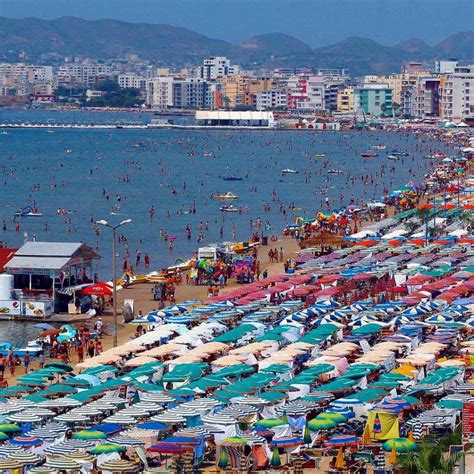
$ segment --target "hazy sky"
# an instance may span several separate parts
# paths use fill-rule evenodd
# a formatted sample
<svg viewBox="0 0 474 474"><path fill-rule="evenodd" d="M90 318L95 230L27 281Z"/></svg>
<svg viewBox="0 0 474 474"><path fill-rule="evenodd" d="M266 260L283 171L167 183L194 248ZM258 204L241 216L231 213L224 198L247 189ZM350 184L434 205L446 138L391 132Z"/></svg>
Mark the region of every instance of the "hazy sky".
<svg viewBox="0 0 474 474"><path fill-rule="evenodd" d="M418 37L432 44L455 32L471 30L474 23L474 0L468 0L0 0L0 16L19 18L33 16L48 19L66 15L90 19L112 18L132 22L165 23L185 27L215 38L224 39L235 43L260 33L281 32L293 35L313 46L320 46L336 42L349 36L361 36L371 38L388 45L413 37Z"/></svg>

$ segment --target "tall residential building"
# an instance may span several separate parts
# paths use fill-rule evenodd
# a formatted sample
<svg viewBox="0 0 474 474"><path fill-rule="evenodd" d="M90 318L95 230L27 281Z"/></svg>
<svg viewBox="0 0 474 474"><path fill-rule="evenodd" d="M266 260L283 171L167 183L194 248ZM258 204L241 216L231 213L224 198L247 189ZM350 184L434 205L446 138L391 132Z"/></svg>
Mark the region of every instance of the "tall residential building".
<svg viewBox="0 0 474 474"><path fill-rule="evenodd" d="M442 76L440 80L440 93L441 97L440 104L440 112L442 117L450 121L459 122L467 119L474 120L474 64L472 65L455 67L453 73Z"/></svg>
<svg viewBox="0 0 474 474"><path fill-rule="evenodd" d="M418 77L415 90L414 105L414 113L412 114L419 118L439 117L439 92L440 80L438 77L430 76L428 77Z"/></svg>
<svg viewBox="0 0 474 474"><path fill-rule="evenodd" d="M220 77L230 76L238 74L239 70L239 66L235 65L231 65L230 60L225 57L217 57L211 56L203 61L203 65L199 69L198 73L200 78L210 81L215 80Z"/></svg>
<svg viewBox="0 0 474 474"><path fill-rule="evenodd" d="M118 83L121 88L129 88L140 89L144 90L146 88L146 84L147 80L145 78L135 74L126 73L128 74L118 74L117 79Z"/></svg>
<svg viewBox="0 0 474 474"><path fill-rule="evenodd" d="M164 109L173 107L173 77L159 77L157 78L149 79L146 83L146 105L152 108L159 109Z"/></svg>
<svg viewBox="0 0 474 474"><path fill-rule="evenodd" d="M364 86L355 88L354 91L354 106L356 110L362 109L366 113L374 116L391 115L393 112L393 106L392 91L387 84L365 84Z"/></svg>

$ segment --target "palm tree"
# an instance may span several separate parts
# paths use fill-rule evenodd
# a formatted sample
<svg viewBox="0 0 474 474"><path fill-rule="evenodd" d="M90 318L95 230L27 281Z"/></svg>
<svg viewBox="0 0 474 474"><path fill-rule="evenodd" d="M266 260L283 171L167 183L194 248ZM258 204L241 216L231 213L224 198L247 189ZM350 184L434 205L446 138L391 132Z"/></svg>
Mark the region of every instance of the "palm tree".
<svg viewBox="0 0 474 474"><path fill-rule="evenodd" d="M227 96L224 96L222 99L222 100L224 104L226 109L229 110L230 108L231 99Z"/></svg>

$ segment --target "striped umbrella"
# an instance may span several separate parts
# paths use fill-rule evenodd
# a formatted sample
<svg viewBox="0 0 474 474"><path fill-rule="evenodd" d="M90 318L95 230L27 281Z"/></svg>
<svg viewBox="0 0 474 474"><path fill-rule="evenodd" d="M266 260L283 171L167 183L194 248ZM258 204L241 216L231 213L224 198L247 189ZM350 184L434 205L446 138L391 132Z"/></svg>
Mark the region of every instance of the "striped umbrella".
<svg viewBox="0 0 474 474"><path fill-rule="evenodd" d="M103 420L104 423L108 423L124 425L132 424L136 423L136 419L130 416L128 416L116 414L109 417Z"/></svg>
<svg viewBox="0 0 474 474"><path fill-rule="evenodd" d="M70 446L66 446L61 443L60 444L46 448L44 451L46 454L55 455L64 455L72 453L78 450L77 449L77 448Z"/></svg>
<svg viewBox="0 0 474 474"><path fill-rule="evenodd" d="M168 395L161 393L153 393L147 392L149 393L142 393L141 396L141 400L144 401L152 402L157 403L169 403L177 401L172 397Z"/></svg>
<svg viewBox="0 0 474 474"><path fill-rule="evenodd" d="M140 468L138 465L125 460L110 460L103 463L98 466L102 471L119 472L131 472L136 471Z"/></svg>
<svg viewBox="0 0 474 474"><path fill-rule="evenodd" d="M379 418L378 412L375 416L373 425L372 432L377 434L382 432L380 417Z"/></svg>
<svg viewBox="0 0 474 474"><path fill-rule="evenodd" d="M28 474L32 473L33 474L56 474L57 472L57 470L53 468L49 468L43 465L41 466L33 467L28 469Z"/></svg>
<svg viewBox="0 0 474 474"><path fill-rule="evenodd" d="M53 416L57 414L53 411L45 408L39 407L35 408L31 408L25 411L24 413L30 414L42 417Z"/></svg>
<svg viewBox="0 0 474 474"><path fill-rule="evenodd" d="M151 417L152 422L153 421L157 421L163 423L185 423L186 421L185 417L181 416L177 414L166 412L167 413L162 413L158 415Z"/></svg>
<svg viewBox="0 0 474 474"><path fill-rule="evenodd" d="M62 408L82 406L83 404L79 401L71 398L65 397L62 398L52 399L40 403L38 406L44 408Z"/></svg>
<svg viewBox="0 0 474 474"><path fill-rule="evenodd" d="M100 444L89 450L90 453L98 455L99 454L109 453L122 452L126 451L125 447L115 443L102 443L104 444Z"/></svg>
<svg viewBox="0 0 474 474"><path fill-rule="evenodd" d="M14 470L21 469L22 465L19 461L11 459L6 458L4 459L0 459L0 471L10 470Z"/></svg>
<svg viewBox="0 0 474 474"><path fill-rule="evenodd" d="M7 417L10 421L22 423L35 423L41 421L42 418L40 416L24 413L17 413Z"/></svg>
<svg viewBox="0 0 474 474"><path fill-rule="evenodd" d="M83 452L76 451L78 452L74 452L64 455L63 457L74 460L78 462L92 462L96 459L93 455Z"/></svg>
<svg viewBox="0 0 474 474"><path fill-rule="evenodd" d="M121 445L126 446L144 446L146 442L128 437L122 436L116 436L111 438L108 440L112 443Z"/></svg>
<svg viewBox="0 0 474 474"><path fill-rule="evenodd" d="M87 406L82 407L76 408L68 412L68 414L75 414L88 417L93 416L97 416L102 414L104 410L97 407Z"/></svg>
<svg viewBox="0 0 474 474"><path fill-rule="evenodd" d="M29 452L17 452L10 455L9 455L7 459L10 459L15 460L19 462L24 465L32 465L37 464L43 460L43 457L39 455Z"/></svg>
<svg viewBox="0 0 474 474"><path fill-rule="evenodd" d="M58 415L55 419L59 421L62 421L68 423L77 423L89 421L89 417L85 415L76 414L70 413L65 413L61 415Z"/></svg>
<svg viewBox="0 0 474 474"><path fill-rule="evenodd" d="M96 430L82 430L78 432L72 434L73 439L81 439L92 440L105 439L108 437L107 436L104 432Z"/></svg>
<svg viewBox="0 0 474 474"><path fill-rule="evenodd" d="M332 447L336 447L355 446L361 443L361 439L355 436L351 435L338 435L330 438L325 444L328 446Z"/></svg>
<svg viewBox="0 0 474 474"><path fill-rule="evenodd" d="M20 436L14 438L10 440L10 444L14 446L22 446L26 447L35 446L39 446L43 444L42 440L34 436Z"/></svg>
<svg viewBox="0 0 474 474"><path fill-rule="evenodd" d="M80 471L81 468L81 464L71 459L63 457L58 457L56 458L51 458L46 462L45 466L57 469L61 471Z"/></svg>
<svg viewBox="0 0 474 474"><path fill-rule="evenodd" d="M10 445L4 445L0 447L0 456L5 457L10 455L11 454L19 452L24 452L24 450L22 447Z"/></svg>
<svg viewBox="0 0 474 474"><path fill-rule="evenodd" d="M237 423L236 419L228 415L222 415L218 413L217 414L213 414L202 416L201 415L201 420L205 423L209 424L226 425L232 425Z"/></svg>

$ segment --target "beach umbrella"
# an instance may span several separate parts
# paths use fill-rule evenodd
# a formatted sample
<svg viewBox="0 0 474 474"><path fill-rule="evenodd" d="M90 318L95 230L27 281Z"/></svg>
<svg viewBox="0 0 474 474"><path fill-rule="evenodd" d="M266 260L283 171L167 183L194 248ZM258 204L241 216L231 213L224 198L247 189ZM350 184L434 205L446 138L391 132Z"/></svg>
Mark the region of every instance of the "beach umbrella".
<svg viewBox="0 0 474 474"><path fill-rule="evenodd" d="M343 447L340 447L337 455L335 464L335 468L339 470L344 470L345 468L345 464Z"/></svg>
<svg viewBox="0 0 474 474"><path fill-rule="evenodd" d="M147 449L147 451L151 452L155 452L163 454L182 454L186 452L187 450L183 447L182 446L170 443L165 443L161 442L154 445Z"/></svg>
<svg viewBox="0 0 474 474"><path fill-rule="evenodd" d="M254 426L258 427L267 428L271 429L271 428L288 424L288 420L278 419L273 418L269 418L267 419L263 419L256 422Z"/></svg>
<svg viewBox="0 0 474 474"><path fill-rule="evenodd" d="M41 417L39 416L26 413L17 413L7 417L10 421L22 423L33 423L41 421Z"/></svg>
<svg viewBox="0 0 474 474"><path fill-rule="evenodd" d="M4 441L9 439L9 437L6 433L0 432L0 441Z"/></svg>
<svg viewBox="0 0 474 474"><path fill-rule="evenodd" d="M338 423L328 418L316 418L311 420L307 423L307 427L311 430L313 431L317 431L323 429L330 429L336 427Z"/></svg>
<svg viewBox="0 0 474 474"><path fill-rule="evenodd" d="M340 413L326 411L319 414L316 418L317 419L328 419L333 421L337 423L342 423L346 421L347 420L346 416Z"/></svg>
<svg viewBox="0 0 474 474"><path fill-rule="evenodd" d="M272 467L278 467L281 465L281 461L279 451L277 446L275 446L273 450L271 461L270 463Z"/></svg>
<svg viewBox="0 0 474 474"><path fill-rule="evenodd" d="M304 428L303 435L303 440L304 444L306 444L311 445L312 441L311 433L306 423Z"/></svg>
<svg viewBox="0 0 474 474"><path fill-rule="evenodd" d="M385 451L390 452L394 447L397 453L406 453L415 451L419 448L415 442L411 441L407 438L394 438L384 442L382 446Z"/></svg>
<svg viewBox="0 0 474 474"><path fill-rule="evenodd" d="M93 462L96 458L92 455L84 452L76 451L78 452L74 452L67 454L65 454L64 457L70 459L74 460L78 462Z"/></svg>
<svg viewBox="0 0 474 474"><path fill-rule="evenodd" d="M44 369L54 368L61 369L67 372L71 372L73 371L73 367L69 364L61 362L47 362L49 363L45 364Z"/></svg>
<svg viewBox="0 0 474 474"><path fill-rule="evenodd" d="M164 431L168 429L168 427L166 424L154 421L147 421L149 422L144 422L137 425L136 424L136 428L145 430L160 431Z"/></svg>
<svg viewBox="0 0 474 474"><path fill-rule="evenodd" d="M353 435L338 435L330 438L325 444L330 447L336 447L355 446L361 443L361 439Z"/></svg>
<svg viewBox="0 0 474 474"><path fill-rule="evenodd" d="M285 436L287 437L283 437L276 439L274 438L270 443L270 447L274 446L283 449L292 449L297 447L303 444L303 440L301 438L290 436Z"/></svg>
<svg viewBox="0 0 474 474"><path fill-rule="evenodd" d="M84 415L77 414L71 413L65 413L61 415L58 415L55 419L59 421L62 421L68 423L78 423L85 422L89 420L89 417Z"/></svg>
<svg viewBox="0 0 474 474"><path fill-rule="evenodd" d="M119 472L128 472L135 471L140 467L136 464L134 464L129 461L123 460L110 460L103 463L98 466L102 471Z"/></svg>
<svg viewBox="0 0 474 474"><path fill-rule="evenodd" d="M21 469L22 465L19 461L12 459L6 458L4 459L0 459L0 471L3 472L9 470L17 470Z"/></svg>
<svg viewBox="0 0 474 474"><path fill-rule="evenodd" d="M218 462L218 467L222 469L224 469L228 466L229 460L227 451L225 446L222 446Z"/></svg>
<svg viewBox="0 0 474 474"><path fill-rule="evenodd" d="M72 471L76 472L81 470L82 465L74 460L63 457L57 457L53 458L49 458L45 465L47 467L56 469L62 471Z"/></svg>
<svg viewBox="0 0 474 474"><path fill-rule="evenodd" d="M29 452L18 452L16 453L10 454L7 459L11 459L19 462L24 465L33 465L42 462L43 458L42 456Z"/></svg>
<svg viewBox="0 0 474 474"><path fill-rule="evenodd" d="M57 469L51 468L46 467L45 465L40 465L42 466L39 466L28 468L28 474L57 474Z"/></svg>
<svg viewBox="0 0 474 474"><path fill-rule="evenodd" d="M370 430L368 425L366 422L363 433L361 442L364 446L365 445L371 444L372 440L371 439Z"/></svg>
<svg viewBox="0 0 474 474"><path fill-rule="evenodd" d="M111 438L108 440L112 443L117 444L124 446L144 446L146 443L143 441L124 436L115 436Z"/></svg>
<svg viewBox="0 0 474 474"><path fill-rule="evenodd" d="M397 452L394 444L392 447L391 453L389 458L389 462L393 465L396 464L397 460Z"/></svg>
<svg viewBox="0 0 474 474"><path fill-rule="evenodd" d="M5 424L0 424L0 432L7 433L11 433L21 431L21 429L17 424L13 423L7 423Z"/></svg>
<svg viewBox="0 0 474 474"><path fill-rule="evenodd" d="M16 446L28 447L33 446L39 446L43 444L42 440L34 436L20 436L14 438L10 440L10 444Z"/></svg>
<svg viewBox="0 0 474 474"><path fill-rule="evenodd" d="M382 432L380 417L379 417L378 413L377 413L374 418L373 429L372 427L372 432L378 434Z"/></svg>
<svg viewBox="0 0 474 474"><path fill-rule="evenodd" d="M107 453L122 452L126 451L125 447L118 444L112 443L103 443L105 444L100 444L93 448L88 451L92 454L97 454L95 455Z"/></svg>
<svg viewBox="0 0 474 474"><path fill-rule="evenodd" d="M96 430L81 430L81 431L74 433L73 432L72 438L75 439L83 439L90 440L105 439L108 437L107 436L104 432Z"/></svg>
<svg viewBox="0 0 474 474"><path fill-rule="evenodd" d="M151 417L151 421L156 421L162 423L169 423L173 424L180 423L184 423L186 422L186 418L177 414L172 413L168 412L165 412L155 416Z"/></svg>

